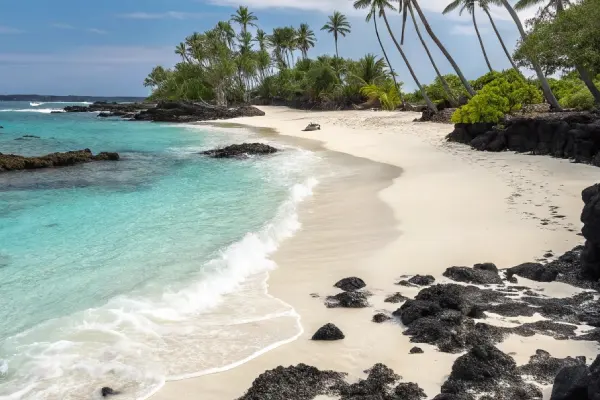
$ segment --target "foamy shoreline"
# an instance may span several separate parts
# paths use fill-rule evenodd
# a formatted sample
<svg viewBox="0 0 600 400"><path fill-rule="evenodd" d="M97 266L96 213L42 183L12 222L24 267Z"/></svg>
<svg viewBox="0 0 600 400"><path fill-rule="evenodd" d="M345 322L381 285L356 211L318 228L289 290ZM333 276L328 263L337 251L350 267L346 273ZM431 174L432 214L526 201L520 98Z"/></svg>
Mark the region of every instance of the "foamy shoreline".
<svg viewBox="0 0 600 400"><path fill-rule="evenodd" d="M364 377L363 371L379 361L391 367L408 382L417 382L432 399L436 395L458 354L439 353L432 346L420 345L426 354L409 357L408 350L413 346L397 324L373 324L370 319L377 310L395 311L397 306L382 301L388 295L397 291L412 297L419 291L393 285L400 275L431 274L439 280L446 267L489 261L503 268L534 260L550 249L557 255L584 241L574 233L580 229L581 190L597 181L600 174L595 167L550 158L506 153L476 153L464 146L446 144L442 139L451 129L449 125L411 122L417 114L378 112L306 112L265 106L266 117L243 118L231 121L249 126L274 128L282 135L318 140L328 149L358 157L354 159L341 157L340 162L354 163L358 174L348 178L349 185L339 182L317 190L314 197L301 206L300 217L303 227L298 234L284 243L274 256L279 268L272 272L268 283L270 294L293 306L301 316L304 333L295 341L268 352L240 366L225 372L167 384L153 399L234 399L243 394L259 374L278 365L288 366L303 362L320 368L346 372L353 378ZM558 357L598 354L598 345L590 342L559 341L538 335L528 338L513 335L498 346L503 352L514 352L517 363L524 363L539 347ZM373 307L354 310L324 308L323 298L311 298L311 292L323 296L338 293L332 286L339 279L353 275L361 277L374 295L371 300ZM316 330L327 322L334 322L345 334L347 338L339 342L323 343L308 340ZM562 284L545 285L527 281L527 285L561 297L573 293L573 288ZM549 216L551 206L558 207L564 218L547 226L539 222ZM310 122L321 123L322 131L300 132Z"/></svg>

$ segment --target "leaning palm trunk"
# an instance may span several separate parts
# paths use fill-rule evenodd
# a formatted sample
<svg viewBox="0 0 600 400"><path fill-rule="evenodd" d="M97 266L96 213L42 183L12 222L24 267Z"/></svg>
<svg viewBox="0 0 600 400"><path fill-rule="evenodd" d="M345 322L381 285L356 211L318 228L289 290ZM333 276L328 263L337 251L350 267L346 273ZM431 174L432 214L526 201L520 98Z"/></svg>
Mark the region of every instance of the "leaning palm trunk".
<svg viewBox="0 0 600 400"><path fill-rule="evenodd" d="M472 13L472 17L473 23L476 33L478 39L482 50L483 55L490 72L493 72L491 65L486 52L485 47L480 34L476 20L475 11L475 9L473 9L471 15Z"/></svg>
<svg viewBox="0 0 600 400"><path fill-rule="evenodd" d="M432 64L437 76L440 80L444 89L448 96L448 100L453 107L459 106L446 80L440 72L437 66L425 41L422 36L416 19L412 8L409 4L408 8L417 34L419 39L423 46L429 59Z"/></svg>
<svg viewBox="0 0 600 400"><path fill-rule="evenodd" d="M520 70L518 68L515 63L502 38L497 28L491 15L488 10L484 7L484 11L487 15L489 19L495 33L505 53L513 68L520 74L521 74Z"/></svg>
<svg viewBox="0 0 600 400"><path fill-rule="evenodd" d="M434 112L437 112L437 108L429 98L425 91L423 87L420 83L405 54L400 45L396 39L390 26L388 21L387 16L384 10L382 10L382 15L389 33L392 39L403 59L412 77L419 89L429 109L430 109Z"/></svg>
<svg viewBox="0 0 600 400"><path fill-rule="evenodd" d="M542 71L540 66L536 59L532 57L530 60L542 87L543 92L546 99L552 108L556 110L562 110L556 98L552 92L548 82ZM513 7L509 4L508 0L501 0L503 4L513 19L518 29L523 40L525 40L527 36L522 24L516 12Z"/></svg>
<svg viewBox="0 0 600 400"><path fill-rule="evenodd" d="M432 30L426 18L419 5L417 0L412 0L412 3L420 18L424 25L426 30L432 39L436 44L448 60L456 72L467 91L471 96L475 95L475 92L452 57L447 50L442 44L435 34Z"/></svg>
<svg viewBox="0 0 600 400"><path fill-rule="evenodd" d="M575 67L579 74L580 78L584 83L594 98L596 103L600 105L600 92L595 85L591 76L588 70L580 64L576 63ZM564 11L564 7L562 1L558 0L556 4L557 15Z"/></svg>
<svg viewBox="0 0 600 400"><path fill-rule="evenodd" d="M375 30L378 41L382 51L385 58L394 82L395 87L398 91L400 95L402 103L404 104L404 100L400 90L400 88L397 82L395 73L387 55L387 53L381 41L377 25L377 16L373 15L374 26Z"/></svg>

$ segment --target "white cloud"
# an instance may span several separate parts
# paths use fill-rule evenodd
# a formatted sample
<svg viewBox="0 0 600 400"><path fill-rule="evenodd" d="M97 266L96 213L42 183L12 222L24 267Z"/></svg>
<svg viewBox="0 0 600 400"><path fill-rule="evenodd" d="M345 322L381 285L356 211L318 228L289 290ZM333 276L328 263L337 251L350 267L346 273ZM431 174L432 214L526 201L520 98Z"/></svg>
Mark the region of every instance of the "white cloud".
<svg viewBox="0 0 600 400"><path fill-rule="evenodd" d="M23 33L23 31L15 28L13 28L6 26L1 26L0 24L0 34L18 34Z"/></svg>
<svg viewBox="0 0 600 400"><path fill-rule="evenodd" d="M201 18L206 16L209 14L197 13L182 12L174 11L166 11L168 12L158 13L136 12L124 14L119 15L120 18L137 19L145 20L162 19L172 19L181 20L188 19Z"/></svg>
<svg viewBox="0 0 600 400"><path fill-rule="evenodd" d="M68 30L73 30L76 28L73 26L68 24L60 23L55 23L51 25L54 28Z"/></svg>
<svg viewBox="0 0 600 400"><path fill-rule="evenodd" d="M88 32L103 35L107 34L109 32L100 29L94 28L88 28L87 31Z"/></svg>

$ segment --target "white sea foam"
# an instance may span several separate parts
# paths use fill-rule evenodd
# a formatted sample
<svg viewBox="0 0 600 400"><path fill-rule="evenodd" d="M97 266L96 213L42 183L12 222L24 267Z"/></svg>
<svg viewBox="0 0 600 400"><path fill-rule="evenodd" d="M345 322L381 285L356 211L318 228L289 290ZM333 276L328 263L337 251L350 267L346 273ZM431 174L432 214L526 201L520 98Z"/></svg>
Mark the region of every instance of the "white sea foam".
<svg viewBox="0 0 600 400"><path fill-rule="evenodd" d="M60 109L44 108L42 109L36 108L34 109L1 109L0 112L25 112L42 113L49 114L54 111L58 111L61 112L64 110Z"/></svg>
<svg viewBox="0 0 600 400"><path fill-rule="evenodd" d="M122 390L124 399L146 399L160 389L166 380L181 379L218 372L235 367L267 351L296 339L302 332L299 316L292 307L268 294L266 290L267 272L276 266L269 258L283 240L291 236L300 226L297 211L298 204L311 195L317 180L310 178L289 188L289 196L279 207L275 217L256 232L246 234L241 240L228 246L214 259L202 266L196 281L186 287L166 291L159 295L147 297L116 297L103 306L47 322L7 339L1 348L6 360L0 361L0 371L6 371L0 390L0 400L35 399L87 399L101 387L107 385ZM297 162L289 168L299 168Z"/></svg>

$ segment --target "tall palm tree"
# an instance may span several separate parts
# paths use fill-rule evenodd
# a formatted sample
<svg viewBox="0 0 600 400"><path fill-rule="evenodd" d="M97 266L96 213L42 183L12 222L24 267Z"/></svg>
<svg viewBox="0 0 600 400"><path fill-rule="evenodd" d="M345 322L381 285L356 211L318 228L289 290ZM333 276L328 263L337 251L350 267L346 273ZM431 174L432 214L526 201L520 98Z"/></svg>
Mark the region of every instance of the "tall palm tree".
<svg viewBox="0 0 600 400"><path fill-rule="evenodd" d="M556 110L562 110L556 98L552 92L548 82L537 60L531 57L531 62L542 88L542 90L546 99L552 108ZM518 29L523 41L528 37L519 18L514 8L510 4L507 0L499 0L509 13L514 21Z"/></svg>
<svg viewBox="0 0 600 400"><path fill-rule="evenodd" d="M502 47L504 52L512 66L514 70L521 74L505 44L497 28L493 18L489 10L489 4L502 4L497 0L478 0L478 4L483 11L485 12L489 19L492 27Z"/></svg>
<svg viewBox="0 0 600 400"><path fill-rule="evenodd" d="M345 37L349 32L350 34L351 26L347 20L346 16L337 11L334 11L333 15L329 16L329 20L320 30L325 30L329 33L333 33L335 42L336 52L336 56L339 57L338 46L338 41L339 35L343 36Z"/></svg>
<svg viewBox="0 0 600 400"><path fill-rule="evenodd" d="M459 15L461 15L466 10L472 17L473 24L482 50L483 55L490 72L493 72L491 65L486 52L485 47L480 34L476 20L475 7L478 1L476 0L454 0L443 10L443 14L447 14L453 11L460 6Z"/></svg>
<svg viewBox="0 0 600 400"><path fill-rule="evenodd" d="M181 57L183 62L187 62L188 61L187 56L187 47L185 43L182 42L176 46L175 53Z"/></svg>
<svg viewBox="0 0 600 400"><path fill-rule="evenodd" d="M453 93L444 77L441 73L435 61L432 56L427 44L422 36L419 26L414 14L411 4L408 1L405 7L409 10L409 12L418 37L427 54L430 61L444 89L448 96L448 100L450 104L454 107L458 106L458 103L455 98Z"/></svg>
<svg viewBox="0 0 600 400"><path fill-rule="evenodd" d="M233 49L234 42L236 35L234 30L229 21L219 21L215 29L220 39L224 40L227 44L230 49Z"/></svg>
<svg viewBox="0 0 600 400"><path fill-rule="evenodd" d="M423 87L419 81L403 50L394 35L388 20L387 18L386 9L395 10L389 0L356 0L354 3L354 8L359 9L375 9L384 20L388 31L395 45L403 59L412 77L424 98L428 106L432 111L437 112L437 108L436 107L427 95Z"/></svg>
<svg viewBox="0 0 600 400"><path fill-rule="evenodd" d="M542 11L547 11L553 7L558 15L563 12L565 8L565 4L569 4L569 0L519 0L515 5L515 10L522 10L529 7L548 2L547 3ZM575 67L578 72L581 79L592 94L596 102L600 104L600 90L595 85L589 71L581 65L575 64Z"/></svg>
<svg viewBox="0 0 600 400"><path fill-rule="evenodd" d="M298 48L301 52L304 59L307 59L307 54L309 49L315 46L316 40L314 32L310 28L308 24L302 23L299 28L296 32L296 44Z"/></svg>
<svg viewBox="0 0 600 400"><path fill-rule="evenodd" d="M259 49L262 51L266 50L267 36L267 34L262 29L258 29L256 33L256 36L254 40L259 44Z"/></svg>
<svg viewBox="0 0 600 400"><path fill-rule="evenodd" d="M417 0L403 0L406 1L411 1L412 5L419 16L425 28L429 35L448 60L459 77L464 86L467 91L471 96L475 95L475 92L466 78L450 54L433 31Z"/></svg>
<svg viewBox="0 0 600 400"><path fill-rule="evenodd" d="M377 24L377 16L375 15L377 11L376 5L374 3L371 5L371 9L366 18L366 22L370 22L371 18L373 20L375 32L381 49L384 56L395 86L400 94L400 87L396 79L396 75L392 66L390 62L380 37ZM402 100L403 104L404 102L403 98Z"/></svg>
<svg viewBox="0 0 600 400"><path fill-rule="evenodd" d="M249 12L248 7L240 6L236 11L236 13L231 15L231 19L230 20L240 25L242 29L241 32L246 34L248 26L252 26L256 27L255 21L259 20L258 19L253 12Z"/></svg>

